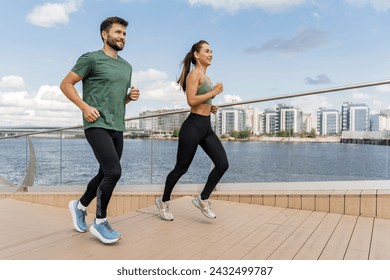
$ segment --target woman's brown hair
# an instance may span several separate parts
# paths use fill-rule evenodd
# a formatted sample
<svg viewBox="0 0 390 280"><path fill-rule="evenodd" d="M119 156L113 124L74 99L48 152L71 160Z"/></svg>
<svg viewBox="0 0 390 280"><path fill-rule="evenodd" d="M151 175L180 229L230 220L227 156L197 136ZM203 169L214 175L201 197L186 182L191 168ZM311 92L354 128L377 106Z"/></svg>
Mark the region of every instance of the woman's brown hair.
<svg viewBox="0 0 390 280"><path fill-rule="evenodd" d="M194 44L191 49L186 55L184 59L183 59L181 63L182 67L182 71L179 78L177 80L177 84L182 88L185 93L186 89L186 79L188 74L189 74L191 67L191 62L194 66L196 63L196 61L194 56L194 52L199 52L201 49L203 44L208 44L208 42L204 40L200 40L200 41Z"/></svg>

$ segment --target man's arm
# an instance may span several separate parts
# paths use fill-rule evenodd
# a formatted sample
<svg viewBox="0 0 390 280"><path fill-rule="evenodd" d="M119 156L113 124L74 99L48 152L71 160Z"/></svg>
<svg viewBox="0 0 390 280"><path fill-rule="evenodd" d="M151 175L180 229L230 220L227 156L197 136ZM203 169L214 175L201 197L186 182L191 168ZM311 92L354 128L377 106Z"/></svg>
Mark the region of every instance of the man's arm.
<svg viewBox="0 0 390 280"><path fill-rule="evenodd" d="M62 81L60 87L65 96L75 104L83 113L85 119L89 122L94 122L100 115L99 111L95 108L90 106L85 102L82 99L79 95L74 85L83 79L79 75L72 71L70 71L65 77Z"/></svg>

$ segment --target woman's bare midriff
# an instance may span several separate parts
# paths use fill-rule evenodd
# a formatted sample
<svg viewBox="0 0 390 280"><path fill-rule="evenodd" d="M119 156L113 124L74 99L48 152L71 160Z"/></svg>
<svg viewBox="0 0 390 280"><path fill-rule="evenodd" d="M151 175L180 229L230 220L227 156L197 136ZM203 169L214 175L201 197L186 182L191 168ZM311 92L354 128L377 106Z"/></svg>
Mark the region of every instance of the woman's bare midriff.
<svg viewBox="0 0 390 280"><path fill-rule="evenodd" d="M192 113L204 116L209 116L211 111L211 105L207 104L200 104L194 107L191 107L191 113Z"/></svg>

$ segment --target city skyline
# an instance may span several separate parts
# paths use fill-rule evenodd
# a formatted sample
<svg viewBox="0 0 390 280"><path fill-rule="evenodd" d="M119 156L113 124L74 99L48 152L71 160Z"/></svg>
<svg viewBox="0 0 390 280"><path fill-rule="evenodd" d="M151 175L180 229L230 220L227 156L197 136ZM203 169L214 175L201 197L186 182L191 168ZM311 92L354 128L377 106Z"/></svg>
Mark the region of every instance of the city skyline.
<svg viewBox="0 0 390 280"><path fill-rule="evenodd" d="M343 131L381 131L390 129L390 111L385 112L381 112L383 117L387 120L381 121L378 114L370 114L370 109L367 104L345 101L340 106L340 110L333 108L316 108L316 114L305 112L298 107L292 105L280 104L274 106L274 107L263 110L245 105L234 106L221 108L216 117L218 120L218 125L216 129L219 134L228 134L231 130L239 131L250 130L252 134L259 135L272 133L289 130L284 128L290 126L294 133L309 132L314 128L319 135L332 135L339 134ZM165 131L164 133L178 129L185 117L182 113L170 114L176 112L181 112L186 109L166 109L150 110L140 113L141 117L163 114L158 117L158 121L149 119L136 120L129 123L128 128L139 128L145 130ZM362 109L366 110L364 120L348 120L354 118L360 114L359 110Z"/></svg>

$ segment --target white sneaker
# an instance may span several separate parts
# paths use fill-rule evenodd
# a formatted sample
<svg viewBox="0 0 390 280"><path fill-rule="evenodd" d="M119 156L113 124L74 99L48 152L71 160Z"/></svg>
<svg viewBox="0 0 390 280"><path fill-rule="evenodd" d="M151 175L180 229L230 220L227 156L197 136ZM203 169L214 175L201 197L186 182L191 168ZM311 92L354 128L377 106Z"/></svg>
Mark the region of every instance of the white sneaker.
<svg viewBox="0 0 390 280"><path fill-rule="evenodd" d="M202 200L200 195L199 193L192 201L193 205L194 205L201 210L201 211L206 217L211 219L215 219L216 217L215 213L211 210L211 203L207 200Z"/></svg>
<svg viewBox="0 0 390 280"><path fill-rule="evenodd" d="M162 196L161 196L157 198L156 197L155 203L159 211L160 215L164 220L171 221L174 219L173 215L170 210L170 207L169 202L163 202L162 200Z"/></svg>

